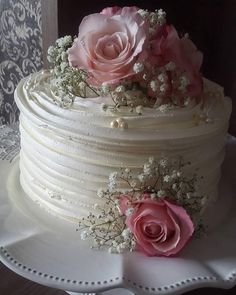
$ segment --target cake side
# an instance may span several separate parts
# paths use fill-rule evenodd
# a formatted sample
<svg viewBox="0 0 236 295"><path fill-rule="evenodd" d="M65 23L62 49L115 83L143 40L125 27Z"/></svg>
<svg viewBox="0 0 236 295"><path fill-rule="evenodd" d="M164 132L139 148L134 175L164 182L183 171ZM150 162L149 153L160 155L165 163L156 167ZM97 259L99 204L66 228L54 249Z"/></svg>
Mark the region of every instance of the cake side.
<svg viewBox="0 0 236 295"><path fill-rule="evenodd" d="M186 173L191 174L198 168L198 174L202 176L201 189L208 196L209 200L215 199L217 192L217 184L220 177L220 167L224 157L224 148L231 105L229 99L223 97L221 88L212 82L206 81L206 92L209 96L203 108L199 105L183 110L179 109L164 113L148 108L144 108L142 116L127 114L121 117L115 113L105 114L96 102L78 99L71 109L62 109L54 103L53 89L50 85L51 74L46 71L33 75L21 82L16 91L15 98L18 106L21 111L20 123L21 137L21 183L28 195L67 218L81 218L89 211L94 212L93 203L102 204L97 195L97 189L107 187L107 177L115 170L126 167L138 172L150 156L157 158L164 156L173 157L184 156L185 161L191 162L191 166L187 169ZM112 122L118 119L122 120L127 123L127 128L112 128Z"/></svg>

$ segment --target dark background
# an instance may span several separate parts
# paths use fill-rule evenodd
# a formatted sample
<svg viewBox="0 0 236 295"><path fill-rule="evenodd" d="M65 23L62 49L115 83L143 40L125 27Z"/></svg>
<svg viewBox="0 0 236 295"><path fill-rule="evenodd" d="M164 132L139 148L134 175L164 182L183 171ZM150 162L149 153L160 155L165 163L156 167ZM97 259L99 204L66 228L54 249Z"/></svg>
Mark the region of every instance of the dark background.
<svg viewBox="0 0 236 295"><path fill-rule="evenodd" d="M233 112L231 120L230 132L236 135L236 0L169 0L129 1L106 1L100 0L88 1L58 0L58 18L59 36L63 36L67 34L78 35L78 27L83 17L89 14L101 11L104 7L113 6L137 6L141 8L153 10L161 8L167 12L167 22L173 24L180 34L189 33L191 39L204 54L204 59L202 67L202 72L204 76L218 83L224 87L226 95L231 97L233 101Z"/></svg>

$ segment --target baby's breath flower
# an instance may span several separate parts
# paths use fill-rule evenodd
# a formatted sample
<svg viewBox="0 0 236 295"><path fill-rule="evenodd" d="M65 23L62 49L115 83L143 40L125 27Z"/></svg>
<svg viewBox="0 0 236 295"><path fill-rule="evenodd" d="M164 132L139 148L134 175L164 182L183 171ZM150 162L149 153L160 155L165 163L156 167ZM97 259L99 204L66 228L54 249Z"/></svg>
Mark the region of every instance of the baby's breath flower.
<svg viewBox="0 0 236 295"><path fill-rule="evenodd" d="M145 19L146 18L150 15L149 14L148 10L140 9L139 8L138 12L141 16L142 17Z"/></svg>
<svg viewBox="0 0 236 295"><path fill-rule="evenodd" d="M130 229L127 228L123 230L122 235L124 238L130 238L132 235L132 231L131 233Z"/></svg>
<svg viewBox="0 0 236 295"><path fill-rule="evenodd" d="M103 84L101 88L102 88L102 92L105 94L108 94L110 90L110 88L108 84Z"/></svg>
<svg viewBox="0 0 236 295"><path fill-rule="evenodd" d="M181 171L177 171L176 175L178 176L176 177L181 177L182 176L182 172Z"/></svg>
<svg viewBox="0 0 236 295"><path fill-rule="evenodd" d="M149 17L149 21L151 26L155 26L158 22L158 14L154 12L150 12Z"/></svg>
<svg viewBox="0 0 236 295"><path fill-rule="evenodd" d="M83 81L81 81L78 86L79 86L80 89L83 90L86 88L86 83Z"/></svg>
<svg viewBox="0 0 236 295"><path fill-rule="evenodd" d="M61 60L67 62L68 64L68 53L66 52L62 52L61 55Z"/></svg>
<svg viewBox="0 0 236 295"><path fill-rule="evenodd" d="M181 75L179 79L180 83L180 87L179 85L178 89L184 91L186 90L186 88L190 83L189 79L184 75L182 75L182 77Z"/></svg>
<svg viewBox="0 0 236 295"><path fill-rule="evenodd" d="M87 230L85 230L81 232L80 236L82 240L86 240L87 239L89 235Z"/></svg>
<svg viewBox="0 0 236 295"><path fill-rule="evenodd" d="M97 196L101 198L103 197L105 192L104 191L103 189L99 188L97 192Z"/></svg>
<svg viewBox="0 0 236 295"><path fill-rule="evenodd" d="M110 182L114 182L115 183L118 177L118 172L112 172L109 176L109 180Z"/></svg>
<svg viewBox="0 0 236 295"><path fill-rule="evenodd" d="M177 183L175 183L172 185L172 189L176 191L178 190L178 186Z"/></svg>
<svg viewBox="0 0 236 295"><path fill-rule="evenodd" d="M158 76L158 80L161 82L165 82L167 78L167 75L163 73L160 73Z"/></svg>
<svg viewBox="0 0 236 295"><path fill-rule="evenodd" d="M179 176L177 176L177 171L175 170L173 170L171 174L171 178L174 179L175 179Z"/></svg>
<svg viewBox="0 0 236 295"><path fill-rule="evenodd" d="M125 168L125 173L129 174L131 171L129 168Z"/></svg>
<svg viewBox="0 0 236 295"><path fill-rule="evenodd" d="M161 25L165 24L166 20L166 12L164 10L160 9L157 11L158 19L158 21L160 25Z"/></svg>
<svg viewBox="0 0 236 295"><path fill-rule="evenodd" d="M165 65L166 70L171 71L175 70L176 66L174 62L170 62Z"/></svg>
<svg viewBox="0 0 236 295"><path fill-rule="evenodd" d="M133 188L137 186L137 181L136 180L132 180L130 184L131 184L131 188L132 186Z"/></svg>
<svg viewBox="0 0 236 295"><path fill-rule="evenodd" d="M163 190L159 190L157 193L158 198L162 198L166 196L168 194Z"/></svg>
<svg viewBox="0 0 236 295"><path fill-rule="evenodd" d="M147 73L143 74L143 79L146 80L147 80L147 74L145 74Z"/></svg>
<svg viewBox="0 0 236 295"><path fill-rule="evenodd" d="M166 92L166 91L168 87L168 85L164 83L160 85L160 91L162 92Z"/></svg>
<svg viewBox="0 0 236 295"><path fill-rule="evenodd" d="M144 65L141 63L135 63L133 67L133 69L135 73L139 73L143 71L144 69Z"/></svg>
<svg viewBox="0 0 236 295"><path fill-rule="evenodd" d="M159 164L161 167L166 168L168 164L168 160L165 158L161 159L160 158Z"/></svg>
<svg viewBox="0 0 236 295"><path fill-rule="evenodd" d="M153 200L157 198L157 194L156 193L152 193L151 195L150 193L150 198Z"/></svg>
<svg viewBox="0 0 236 295"><path fill-rule="evenodd" d="M124 247L123 249L122 244L119 244L116 248L117 253L120 253L118 254L123 253Z"/></svg>
<svg viewBox="0 0 236 295"><path fill-rule="evenodd" d="M56 48L53 46L49 46L48 49L48 51L47 51L50 56L54 55L56 52Z"/></svg>
<svg viewBox="0 0 236 295"><path fill-rule="evenodd" d="M144 181L146 175L142 174L140 174L139 173L138 178L140 181L140 182Z"/></svg>
<svg viewBox="0 0 236 295"><path fill-rule="evenodd" d="M150 174L151 172L151 167L150 163L145 163L143 169L144 174Z"/></svg>
<svg viewBox="0 0 236 295"><path fill-rule="evenodd" d="M164 182L168 182L167 183L171 181L171 176L169 175L165 175L163 178Z"/></svg>
<svg viewBox="0 0 236 295"><path fill-rule="evenodd" d="M149 157L148 161L149 161L150 164L153 164L154 162L154 157Z"/></svg>
<svg viewBox="0 0 236 295"><path fill-rule="evenodd" d="M150 86L153 92L156 92L159 88L159 82L157 80L153 80L150 82Z"/></svg>
<svg viewBox="0 0 236 295"><path fill-rule="evenodd" d="M56 45L57 43L58 47L66 47L71 45L72 41L72 37L70 35L66 35L66 36L60 38L56 40Z"/></svg>
<svg viewBox="0 0 236 295"><path fill-rule="evenodd" d="M67 62L63 62L60 64L61 72L63 73L68 66L68 63Z"/></svg>
<svg viewBox="0 0 236 295"><path fill-rule="evenodd" d="M125 211L125 215L128 216L132 215L134 212L134 208L129 208Z"/></svg>
<svg viewBox="0 0 236 295"><path fill-rule="evenodd" d="M119 93L125 92L125 87L122 85L120 85L116 87L115 91Z"/></svg>

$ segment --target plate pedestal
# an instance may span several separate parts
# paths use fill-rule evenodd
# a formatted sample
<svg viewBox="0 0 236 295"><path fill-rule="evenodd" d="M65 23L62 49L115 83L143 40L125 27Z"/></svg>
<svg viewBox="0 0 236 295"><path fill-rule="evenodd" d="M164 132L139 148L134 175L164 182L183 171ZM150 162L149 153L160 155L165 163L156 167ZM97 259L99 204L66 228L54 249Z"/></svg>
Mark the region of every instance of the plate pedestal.
<svg viewBox="0 0 236 295"><path fill-rule="evenodd" d="M65 292L71 295L135 295L135 294L127 290L123 289L114 289L116 290L104 291L106 292L92 293L83 293L69 292L67 291Z"/></svg>
<svg viewBox="0 0 236 295"><path fill-rule="evenodd" d="M220 185L219 201L210 209L209 216L215 220L215 224L209 231L208 236L200 239L193 239L183 251L179 257L168 258L146 257L138 253L129 253L121 255L108 253L104 251L95 251L90 249L86 242L82 241L76 231L76 226L53 216L28 199L22 190L19 181L19 166L17 158L0 159L0 260L9 268L15 272L31 280L50 287L61 289L72 295L153 295L180 294L201 287L232 288L236 283L236 200L235 196L236 186L236 166L231 164L236 163L236 139L230 138L227 148L227 154L222 173L222 179ZM11 142L6 135L6 144ZM15 155L14 148L11 152Z"/></svg>

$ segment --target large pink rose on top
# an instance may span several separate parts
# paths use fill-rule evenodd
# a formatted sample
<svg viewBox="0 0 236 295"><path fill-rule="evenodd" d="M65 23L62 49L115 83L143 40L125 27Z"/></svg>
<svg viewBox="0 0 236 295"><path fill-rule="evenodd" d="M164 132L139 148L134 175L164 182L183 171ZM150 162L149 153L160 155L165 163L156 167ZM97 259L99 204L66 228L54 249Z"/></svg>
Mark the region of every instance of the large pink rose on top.
<svg viewBox="0 0 236 295"><path fill-rule="evenodd" d="M180 39L177 32L173 26L164 25L157 30L156 34L152 38L151 43L151 62L159 66L167 65L166 64L171 61L174 62L179 69L185 72L190 82L188 89L189 93L196 96L202 93L202 78L200 74L200 68L202 63L203 57L202 53L199 51L197 49L193 42L189 39L184 37Z"/></svg>
<svg viewBox="0 0 236 295"><path fill-rule="evenodd" d="M157 200L153 200L149 198L145 198L133 204L134 213L127 215L126 224L135 237L140 250L150 256L168 256L177 254L186 244L194 232L194 226L187 212L181 207L163 199ZM122 206L122 210L123 212L125 203L123 201ZM130 206L129 202L126 205ZM128 202L129 200L125 197Z"/></svg>
<svg viewBox="0 0 236 295"><path fill-rule="evenodd" d="M133 7L124 7L117 13L113 15L113 13L118 12L118 8L114 9L114 11L109 10L105 11L101 14L93 14L84 18L79 28L79 33L78 38L73 45L68 51L69 57L69 61L71 66L86 70L91 75L90 83L99 86L105 83L111 84L119 82L122 79L135 75L133 68L134 63L141 62L146 58L147 36L148 32L147 25L141 17Z"/></svg>

